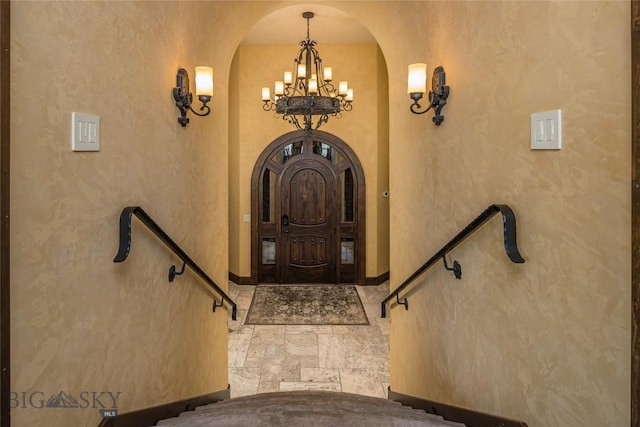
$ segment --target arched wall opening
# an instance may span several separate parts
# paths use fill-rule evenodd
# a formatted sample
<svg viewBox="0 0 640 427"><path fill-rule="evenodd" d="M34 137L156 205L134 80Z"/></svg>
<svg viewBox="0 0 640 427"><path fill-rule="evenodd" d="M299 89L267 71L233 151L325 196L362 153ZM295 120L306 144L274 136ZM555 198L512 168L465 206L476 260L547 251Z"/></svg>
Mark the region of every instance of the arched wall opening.
<svg viewBox="0 0 640 427"><path fill-rule="evenodd" d="M325 6L309 5L284 8L274 13L289 12L302 28L289 43L283 44L280 38L271 43L249 44L241 43L237 48L230 67L229 78L229 278L238 284L255 284L259 280L252 272L251 263L256 254L251 254L251 174L258 158L265 147L277 137L293 130L293 126L263 109L260 96L262 86L273 86L274 80L281 80L283 71L292 71L294 59L299 49L298 42L306 36L306 23L297 12L308 9L317 15L310 21L310 38L318 42L317 48L325 66L332 66L335 80L348 80L355 93L354 109L339 118L332 117L321 129L347 142L361 160L366 179L366 253L365 282L372 284L380 283L389 277L389 199L385 196L389 189L389 98L387 65L381 50L373 36L363 39L355 39L352 32L343 36L348 43L340 42L340 35L334 31L324 35L322 21L324 15L329 15L324 19L354 19L339 10ZM260 27L262 21L270 19L268 15L254 25Z"/></svg>

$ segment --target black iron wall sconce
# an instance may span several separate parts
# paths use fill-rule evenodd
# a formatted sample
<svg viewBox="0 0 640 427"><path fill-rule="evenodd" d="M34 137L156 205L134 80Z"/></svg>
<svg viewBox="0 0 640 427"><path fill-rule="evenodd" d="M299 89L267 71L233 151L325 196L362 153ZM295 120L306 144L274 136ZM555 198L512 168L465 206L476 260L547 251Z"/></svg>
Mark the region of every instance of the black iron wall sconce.
<svg viewBox="0 0 640 427"><path fill-rule="evenodd" d="M210 114L211 110L207 103L211 100L213 93L213 71L211 67L199 66L196 69L196 94L202 103L200 110L203 113L199 113L192 108L193 96L189 88L189 79L188 72L183 68L179 68L176 78L176 86L173 90L173 96L177 107L180 111L180 117L178 117L178 121L182 127L186 127L189 122L189 118L187 118L187 112L190 111L198 116L206 116Z"/></svg>
<svg viewBox="0 0 640 427"><path fill-rule="evenodd" d="M449 86L446 85L445 74L443 67L439 66L434 69L432 80L432 87L428 94L429 106L425 110L419 111L422 107L419 102L426 91L426 87L427 65L423 63L409 64L408 83L408 92L413 102L410 107L410 111L415 114L423 114L433 109L435 114L432 120L438 126L444 121L444 117L441 113L442 109L446 104L449 93Z"/></svg>

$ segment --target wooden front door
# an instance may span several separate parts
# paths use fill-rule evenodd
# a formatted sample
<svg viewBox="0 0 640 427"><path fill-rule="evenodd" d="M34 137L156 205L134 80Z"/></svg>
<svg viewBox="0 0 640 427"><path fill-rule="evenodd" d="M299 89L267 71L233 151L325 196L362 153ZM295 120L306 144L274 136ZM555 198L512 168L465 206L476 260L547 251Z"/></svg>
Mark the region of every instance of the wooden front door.
<svg viewBox="0 0 640 427"><path fill-rule="evenodd" d="M337 189L336 178L328 167L318 160L304 159L287 168L283 174L280 185L281 201L280 217L281 222L279 243L276 247L282 256L281 283L336 283L335 236L335 215L334 209Z"/></svg>
<svg viewBox="0 0 640 427"><path fill-rule="evenodd" d="M321 131L295 131L277 138L266 148L257 160L252 177L252 278L255 282L270 283L365 283L365 197L364 172L356 155L346 143L335 136Z"/></svg>

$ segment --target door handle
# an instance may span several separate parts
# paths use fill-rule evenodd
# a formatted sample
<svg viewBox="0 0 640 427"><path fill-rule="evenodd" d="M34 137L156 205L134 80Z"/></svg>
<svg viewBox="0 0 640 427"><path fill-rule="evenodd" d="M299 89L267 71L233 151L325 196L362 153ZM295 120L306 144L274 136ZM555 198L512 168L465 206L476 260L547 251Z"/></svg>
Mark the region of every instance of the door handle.
<svg viewBox="0 0 640 427"><path fill-rule="evenodd" d="M289 232L288 228L289 222L289 218L286 214L282 216L282 230L284 233L288 233Z"/></svg>

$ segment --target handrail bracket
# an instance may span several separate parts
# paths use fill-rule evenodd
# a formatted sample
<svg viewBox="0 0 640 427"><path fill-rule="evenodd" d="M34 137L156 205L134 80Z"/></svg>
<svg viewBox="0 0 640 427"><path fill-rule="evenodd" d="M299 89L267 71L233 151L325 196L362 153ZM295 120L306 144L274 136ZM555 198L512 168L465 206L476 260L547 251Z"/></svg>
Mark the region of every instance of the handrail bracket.
<svg viewBox="0 0 640 427"><path fill-rule="evenodd" d="M462 275L462 271L461 266L457 260L454 260L453 266L449 267L447 263L446 255L443 255L442 259L444 263L444 269L448 271L452 271L454 274L455 278L460 280Z"/></svg>
<svg viewBox="0 0 640 427"><path fill-rule="evenodd" d="M219 305L217 302L214 298L212 308L212 312L216 313L215 312L217 307L223 307L223 301L221 301Z"/></svg>
<svg viewBox="0 0 640 427"><path fill-rule="evenodd" d="M402 302L400 301L399 296L400 295L396 294L396 298L397 304L402 305L405 307L405 310L408 310L408 301L406 297L404 298Z"/></svg>
<svg viewBox="0 0 640 427"><path fill-rule="evenodd" d="M175 265L171 265L169 269L168 278L168 282L173 282L175 279L175 277L183 274L185 270L186 263L183 261L182 267L180 271L176 271L176 267Z"/></svg>

